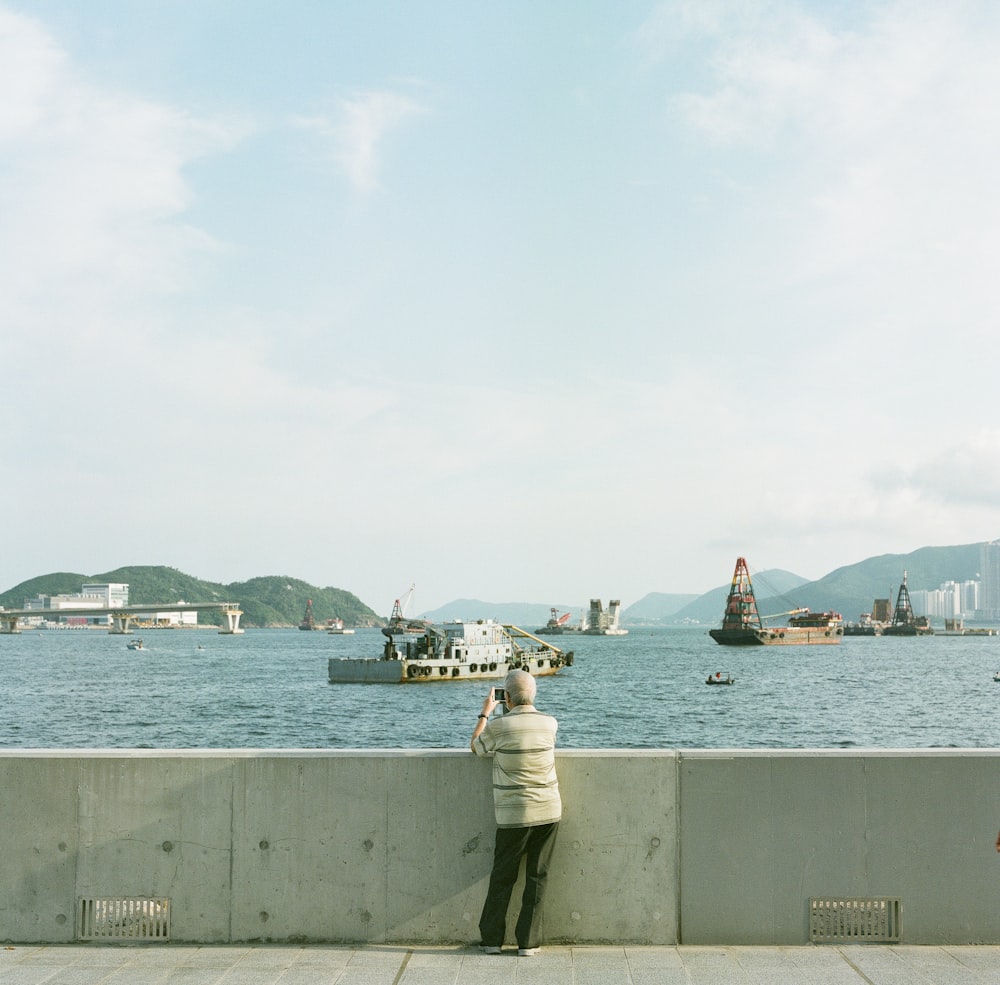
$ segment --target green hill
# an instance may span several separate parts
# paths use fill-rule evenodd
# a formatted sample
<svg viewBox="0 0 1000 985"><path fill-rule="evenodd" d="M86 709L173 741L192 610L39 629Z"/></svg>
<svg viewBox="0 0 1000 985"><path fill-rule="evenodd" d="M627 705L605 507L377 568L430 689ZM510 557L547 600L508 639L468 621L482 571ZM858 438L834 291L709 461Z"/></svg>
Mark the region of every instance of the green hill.
<svg viewBox="0 0 1000 985"><path fill-rule="evenodd" d="M0 595L0 606L10 609L23 607L25 599L43 595L73 594L80 591L82 583L128 583L130 601L136 604L219 602L237 602L244 613L240 624L252 628L297 626L303 617L308 599L313 599L313 616L319 624L330 618L341 618L348 627L384 626L384 620L352 594L338 588L313 586L301 580L282 576L267 576L227 585L205 581L164 566L128 566L97 574L55 573L30 579ZM221 625L221 616L213 611L199 612L199 623Z"/></svg>
<svg viewBox="0 0 1000 985"><path fill-rule="evenodd" d="M690 596L685 604L678 605L677 601L685 596L660 596L670 602L662 608L657 608L655 592L623 612L623 622L629 625L636 623L653 625L657 624L700 623L713 625L720 621L730 587L730 580L700 596ZM802 587L810 584L805 578L780 569L769 569L761 572L751 571L755 591L758 601L775 596L782 597L784 593L791 593L797 598ZM633 615L633 609L639 609L642 615ZM761 608L763 612L772 610ZM786 609L793 606L785 605Z"/></svg>
<svg viewBox="0 0 1000 985"><path fill-rule="evenodd" d="M686 594L651 592L622 611L621 621L629 625L656 625L671 621L677 612L697 600L699 596L692 594Z"/></svg>
<svg viewBox="0 0 1000 985"><path fill-rule="evenodd" d="M980 543L943 547L924 547L908 554L890 554L873 557L858 563L840 568L796 591L796 599L802 599L799 603L817 611L832 609L841 612L847 621L856 621L862 612L870 612L874 598L888 598L894 605L905 569L909 590L934 590L947 581L961 582L980 578Z"/></svg>
<svg viewBox="0 0 1000 985"><path fill-rule="evenodd" d="M309 599L313 600L313 616L318 623L337 617L353 628L385 626L386 621L349 592L338 588L313 586L301 580L284 576L265 576L227 585L204 581L166 566L130 566L96 574L57 572L30 579L0 595L0 607L22 608L26 597L77 593L85 582L118 582L130 584L130 600L136 604L179 602L237 602L243 611L242 625L249 627L287 627L299 625ZM936 589L946 581L962 582L979 578L980 543L945 547L924 547L910 553L881 555L837 569L813 583L780 568L751 573L760 612L768 615L804 605L814 611L836 610L849 622L870 611L875 598L889 598L893 604L905 569L911 591ZM622 611L622 625L672 625L694 621L712 626L720 622L729 586L728 581L700 596L652 593ZM550 606L536 603L503 604L461 598L423 616L434 619L489 618L514 622L529 629L546 624ZM221 617L212 611L199 614L200 623L221 624ZM577 608L565 606L560 611L572 611L577 619Z"/></svg>
<svg viewBox="0 0 1000 985"><path fill-rule="evenodd" d="M910 590L934 590L947 581L961 582L979 578L980 543L966 545L922 548L908 554L890 554L873 557L835 570L817 581L806 582L793 576L781 584L772 572L751 573L759 610L763 614L772 614L803 606L815 611L839 611L847 621L857 621L861 612L870 612L875 598L888 598L893 605L905 570ZM716 626L721 620L729 587L728 582L708 592L671 616L671 621L690 620Z"/></svg>

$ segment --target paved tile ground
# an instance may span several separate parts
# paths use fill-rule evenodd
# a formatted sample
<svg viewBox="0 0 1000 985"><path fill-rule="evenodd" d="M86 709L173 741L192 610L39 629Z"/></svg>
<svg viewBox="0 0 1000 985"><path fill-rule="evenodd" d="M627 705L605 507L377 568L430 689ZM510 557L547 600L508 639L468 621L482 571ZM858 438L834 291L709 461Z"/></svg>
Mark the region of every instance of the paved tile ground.
<svg viewBox="0 0 1000 985"><path fill-rule="evenodd" d="M1000 985L1000 946L897 946L880 945L769 947L546 947L537 957L519 958L514 950L499 956L486 956L469 947L367 946L362 948L334 947L135 945L7 946L0 950L0 985L306 985L548 985Z"/></svg>

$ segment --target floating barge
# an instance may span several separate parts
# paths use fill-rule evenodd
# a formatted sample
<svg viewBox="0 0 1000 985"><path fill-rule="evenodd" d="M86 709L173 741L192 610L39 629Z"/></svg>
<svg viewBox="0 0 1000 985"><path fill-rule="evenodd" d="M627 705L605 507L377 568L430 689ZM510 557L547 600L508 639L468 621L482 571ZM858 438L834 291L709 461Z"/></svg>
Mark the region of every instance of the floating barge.
<svg viewBox="0 0 1000 985"><path fill-rule="evenodd" d="M779 618L776 616L760 617L758 610L746 560L738 557L725 609L721 628L708 630L711 638L721 645L732 646L755 645L827 645L840 643L844 633L843 619L838 612L811 613L808 609L797 609L778 615L791 615L787 626L764 626L763 619Z"/></svg>
<svg viewBox="0 0 1000 985"><path fill-rule="evenodd" d="M571 612L566 612L560 615L557 608L552 607L550 611L550 618L544 627L539 628L535 631L537 635L551 635L580 634L584 628L582 620L580 625L570 625Z"/></svg>
<svg viewBox="0 0 1000 985"><path fill-rule="evenodd" d="M608 609L605 613L601 599L591 599L588 615L582 617L579 625L569 625L570 612L559 616L556 608L550 609L551 617L545 626L534 631L539 635L554 635L573 634L593 636L623 636L628 634L628 630L619 626L621 601L617 599L610 599Z"/></svg>
<svg viewBox="0 0 1000 985"><path fill-rule="evenodd" d="M913 611L907 584L907 571L904 570L902 583L899 590L891 624L886 626L882 630L882 636L894 636L909 637L933 635L934 631L927 616L916 616Z"/></svg>
<svg viewBox="0 0 1000 985"><path fill-rule="evenodd" d="M387 637L381 657L359 658L329 658L328 674L330 683L425 683L501 679L511 670L521 669L535 676L549 676L573 664L573 651L566 652L513 625L496 623L492 620L425 624L423 635L398 634L389 629L383 630Z"/></svg>

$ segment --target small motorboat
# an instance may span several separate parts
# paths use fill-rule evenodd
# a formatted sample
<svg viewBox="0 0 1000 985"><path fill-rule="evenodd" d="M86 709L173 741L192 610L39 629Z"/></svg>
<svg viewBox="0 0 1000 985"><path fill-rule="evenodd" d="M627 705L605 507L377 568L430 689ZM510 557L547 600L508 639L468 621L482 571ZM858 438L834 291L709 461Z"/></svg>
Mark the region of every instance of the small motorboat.
<svg viewBox="0 0 1000 985"><path fill-rule="evenodd" d="M993 678L994 682L996 682L1000 683L1000 671L998 671L994 673Z"/></svg>
<svg viewBox="0 0 1000 985"><path fill-rule="evenodd" d="M138 638L131 640L127 645L128 650L143 650L144 648L143 640Z"/></svg>
<svg viewBox="0 0 1000 985"><path fill-rule="evenodd" d="M730 672L716 672L714 675L710 674L705 682L708 685L733 685L735 681Z"/></svg>

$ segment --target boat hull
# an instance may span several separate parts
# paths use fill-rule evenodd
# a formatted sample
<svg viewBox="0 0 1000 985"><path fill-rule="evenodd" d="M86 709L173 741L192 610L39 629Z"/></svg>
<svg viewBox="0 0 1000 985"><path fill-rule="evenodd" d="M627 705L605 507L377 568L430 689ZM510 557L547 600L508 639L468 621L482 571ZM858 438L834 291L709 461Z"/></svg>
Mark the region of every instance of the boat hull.
<svg viewBox="0 0 1000 985"><path fill-rule="evenodd" d="M845 627L844 635L849 636L874 637L882 635L882 627L872 626L861 626L856 625Z"/></svg>
<svg viewBox="0 0 1000 985"><path fill-rule="evenodd" d="M789 627L754 629L711 629L708 634L719 644L726 646L746 646L831 645L839 644L843 635L843 626L825 628L809 627Z"/></svg>
<svg viewBox="0 0 1000 985"><path fill-rule="evenodd" d="M812 612L802 607L781 615L791 615L787 626L766 626L759 614L746 559L738 557L725 608L721 628L709 630L709 634L719 645L730 646L838 645L844 633L844 623L839 613L832 611Z"/></svg>
<svg viewBox="0 0 1000 985"><path fill-rule="evenodd" d="M613 629L584 629L572 628L570 629L545 627L535 630L535 635L543 636L550 635L569 635L599 637L622 636L628 635L629 630L617 628Z"/></svg>
<svg viewBox="0 0 1000 985"><path fill-rule="evenodd" d="M330 683L439 683L463 680L482 680L503 679L512 669L523 669L535 676L547 676L557 673L559 669L572 664L572 655L532 655L519 662L495 661L480 663L450 659L329 658L328 673Z"/></svg>
<svg viewBox="0 0 1000 985"><path fill-rule="evenodd" d="M329 658L328 676L331 683L425 683L503 679L511 670L521 669L535 676L547 676L573 664L573 653L563 651L514 626L495 623L492 619L472 622L457 621L436 625L427 624L423 637L396 639L389 633L381 657L355 658Z"/></svg>

